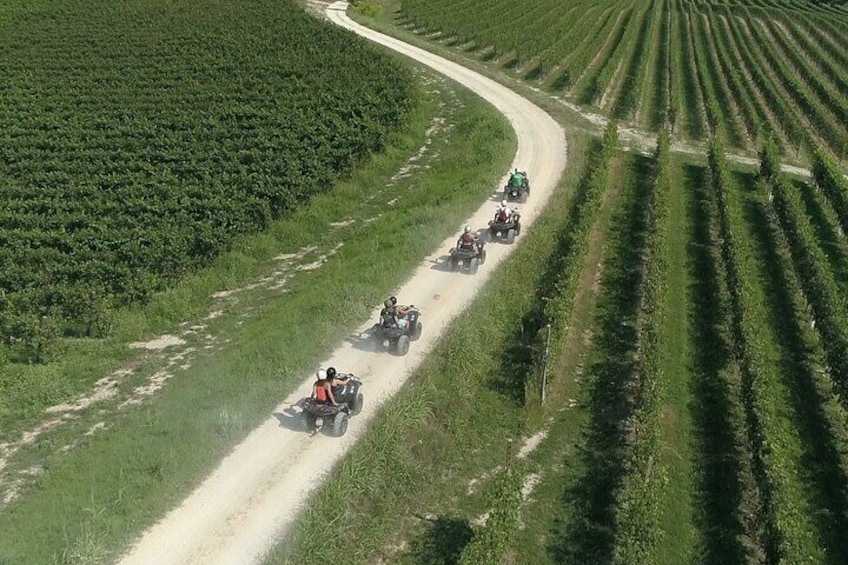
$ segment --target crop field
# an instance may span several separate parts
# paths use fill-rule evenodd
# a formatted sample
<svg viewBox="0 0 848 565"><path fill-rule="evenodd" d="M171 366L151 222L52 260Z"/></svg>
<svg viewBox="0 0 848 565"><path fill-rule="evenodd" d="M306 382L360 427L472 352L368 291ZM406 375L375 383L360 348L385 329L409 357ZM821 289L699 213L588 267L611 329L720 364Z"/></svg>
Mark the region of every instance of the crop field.
<svg viewBox="0 0 848 565"><path fill-rule="evenodd" d="M441 32L443 38L468 53L514 71L527 80L575 102L655 132L668 122L677 137L706 140L720 127L733 148L755 148L764 135L772 136L783 150L795 154L815 145L824 145L843 160L848 153L848 9L839 5L798 1L767 0L740 2L669 0L616 0L561 2L557 0L535 0L531 2L463 0L403 0L399 20L419 33Z"/></svg>
<svg viewBox="0 0 848 565"><path fill-rule="evenodd" d="M319 192L361 160L383 146L387 134L406 122L413 103L413 86L408 71L349 36L306 15L301 7L290 1L160 3L143 0L116 3L88 0L72 4L44 1L3 6L0 39L0 319L0 347L12 361L41 362L58 336L99 337L108 334L112 307L141 303L180 277L206 264L239 236L260 230Z"/></svg>

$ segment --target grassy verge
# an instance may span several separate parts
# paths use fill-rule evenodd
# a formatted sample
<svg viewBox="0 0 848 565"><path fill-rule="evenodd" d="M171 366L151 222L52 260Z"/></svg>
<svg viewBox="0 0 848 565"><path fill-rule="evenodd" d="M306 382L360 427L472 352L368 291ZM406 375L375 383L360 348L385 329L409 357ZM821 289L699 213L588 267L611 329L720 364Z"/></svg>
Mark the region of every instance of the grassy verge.
<svg viewBox="0 0 848 565"><path fill-rule="evenodd" d="M585 142L569 141L569 166L565 179L531 230L522 234L518 247L462 316L451 327L433 353L391 403L382 408L371 434L342 461L332 480L317 493L289 539L283 540L267 562L324 562L340 559L356 563L373 563L385 558L397 563L454 563L474 534L472 521L487 512L486 497L495 470L506 463L508 451L525 429L525 411L520 403L529 374L539 353L530 348L538 342L537 330L539 307L536 290L543 273L560 250L557 234L565 221L584 158ZM333 523L334 535L327 536L327 523Z"/></svg>
<svg viewBox="0 0 848 565"><path fill-rule="evenodd" d="M141 405L111 414L92 413L93 420L107 419L108 430L84 437L72 425L32 446L42 459L36 484L0 514L0 563L95 563L113 559L122 546L196 486L227 451L268 415L276 402L301 381L303 375L357 324L362 323L375 303L402 282L407 273L491 193L493 180L499 177L514 153L515 139L504 118L468 92L427 74L428 90L439 94L426 97L411 128L393 139L389 149L336 188L311 202L287 221L276 224L268 233L244 241L207 271L155 299L147 308L126 313L115 343L141 337L153 331L176 331L180 320L203 317L215 304L209 295L216 289L237 287L280 269L275 257L315 245L326 257L317 269L299 271L283 290L268 288L246 291L244 301L224 306L224 313L208 322L205 331L219 335L217 347L196 353L189 368L174 368L174 377L162 391ZM425 142L427 129L441 116L450 127L426 145L431 156L425 174L396 175ZM355 222L335 229L329 223L350 217ZM383 213L392 221L377 221Z"/></svg>

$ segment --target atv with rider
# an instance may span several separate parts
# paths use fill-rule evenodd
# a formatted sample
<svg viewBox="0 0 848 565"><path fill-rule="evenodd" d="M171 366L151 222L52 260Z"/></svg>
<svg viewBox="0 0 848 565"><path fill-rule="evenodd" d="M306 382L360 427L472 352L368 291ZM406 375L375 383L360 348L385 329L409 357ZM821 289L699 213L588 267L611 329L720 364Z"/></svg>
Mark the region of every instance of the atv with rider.
<svg viewBox="0 0 848 565"><path fill-rule="evenodd" d="M512 244L516 236L520 234L521 228L520 219L520 215L517 211L513 211L507 219L497 218L489 221L488 238L490 241L501 240L506 241L506 243Z"/></svg>
<svg viewBox="0 0 848 565"><path fill-rule="evenodd" d="M422 324L419 319L421 315L420 311L414 306L405 307L402 312L396 315L384 315L388 308L393 308L397 306L387 301L387 308L381 314L381 320L371 328L370 332L375 339L377 349L381 351L393 349L398 355L407 355L411 341L419 339L423 329Z"/></svg>
<svg viewBox="0 0 848 565"><path fill-rule="evenodd" d="M465 270L471 274L476 274L479 266L485 263L486 258L485 241L479 238L470 244L464 245L460 244L454 247L449 250L451 270L455 272L461 269Z"/></svg>
<svg viewBox="0 0 848 565"><path fill-rule="evenodd" d="M331 426L332 434L337 437L344 435L347 430L349 418L358 414L362 410L364 398L360 390L362 383L358 378L351 374L336 378L343 383L332 387L333 396L336 401L336 405L326 402L320 402L311 397L304 400L302 404L301 425L304 430L313 433L319 432L327 425Z"/></svg>
<svg viewBox="0 0 848 565"><path fill-rule="evenodd" d="M530 187L529 178L525 171L520 171L516 168L511 174L504 188L504 198L509 201L518 201L522 203L526 202L530 192Z"/></svg>

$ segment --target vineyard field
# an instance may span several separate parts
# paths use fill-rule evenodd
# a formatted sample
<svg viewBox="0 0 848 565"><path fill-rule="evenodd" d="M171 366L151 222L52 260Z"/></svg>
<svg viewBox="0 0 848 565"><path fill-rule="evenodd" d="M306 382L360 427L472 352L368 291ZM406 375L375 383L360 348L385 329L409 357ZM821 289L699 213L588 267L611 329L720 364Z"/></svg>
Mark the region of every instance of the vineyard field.
<svg viewBox="0 0 848 565"><path fill-rule="evenodd" d="M416 97L410 73L397 62L372 50L366 43L312 17L293 1L159 3L143 0L116 3L88 0L69 4L41 1L4 7L0 43L0 221L0 334L12 360L41 361L54 336L102 336L108 333L111 308L144 302L150 295L214 258L240 235L260 230L324 189L355 164L381 148L387 134L405 124Z"/></svg>
<svg viewBox="0 0 848 565"><path fill-rule="evenodd" d="M513 369L525 382L526 437L546 436L532 456L513 463L525 474L517 532L502 523L479 525L486 500L503 485L494 479L504 463L458 478L450 474L464 465L460 440L407 431L403 442L429 441L429 451L447 454L423 475L445 472L444 485L404 484L404 489L426 488L428 500L397 501L388 509L350 477L320 495L350 496L357 506L381 508L374 521L353 512L371 537L362 562L420 562L430 544L450 543L452 555L466 556L461 539L511 540L504 562L541 563L844 563L848 558L848 367L848 252L845 97L848 58L844 54L848 12L843 5L795 1L726 2L675 0L553 2L384 0L395 34L477 65L545 102L554 94L573 103L559 113L574 139L585 135L585 125L571 125L570 112L601 114L609 120L601 142L597 119L575 198L587 201L557 218L560 248L546 264L537 292L546 301L541 315L534 305L523 313L517 348L546 320L554 346L548 357L542 332L530 341L535 361ZM544 424L535 398L541 363L550 370ZM621 135L659 140L651 153L615 139L616 122ZM305 520L301 532L314 541L327 513ZM811 168L782 174L782 159ZM329 546L321 557L342 559L344 548ZM489 450L493 439L483 432L470 432ZM429 525L407 517L426 507ZM438 424L452 426L457 415L439 415ZM483 381L479 401L494 405ZM476 341L456 338L452 352ZM294 557L313 555L303 548Z"/></svg>
<svg viewBox="0 0 848 565"><path fill-rule="evenodd" d="M787 153L805 155L815 146L824 145L841 160L848 158L848 61L845 38L848 27L848 9L841 5L769 0L758 2L732 2L676 0L612 0L574 2L565 6L555 0L535 0L525 3L502 1L403 0L399 22L417 33L438 32L469 54L508 68L530 83L641 128L657 131L667 122L676 136L705 141L720 128L733 148L755 149L764 137L774 137Z"/></svg>

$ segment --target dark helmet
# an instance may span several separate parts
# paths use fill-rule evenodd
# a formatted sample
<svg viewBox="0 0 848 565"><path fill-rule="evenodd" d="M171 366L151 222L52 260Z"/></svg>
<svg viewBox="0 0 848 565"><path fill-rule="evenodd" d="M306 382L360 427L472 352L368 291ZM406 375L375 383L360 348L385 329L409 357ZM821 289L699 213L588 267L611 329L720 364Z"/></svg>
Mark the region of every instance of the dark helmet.
<svg viewBox="0 0 848 565"><path fill-rule="evenodd" d="M395 296L391 296L389 300L390 300L393 306L396 305L397 305L397 299Z"/></svg>
<svg viewBox="0 0 848 565"><path fill-rule="evenodd" d="M328 379L333 379L337 375L337 371L334 367L330 367L326 369L326 374Z"/></svg>
<svg viewBox="0 0 848 565"><path fill-rule="evenodd" d="M384 301L384 307L386 308L390 308L394 305L392 301L390 299L386 299L388 300Z"/></svg>

